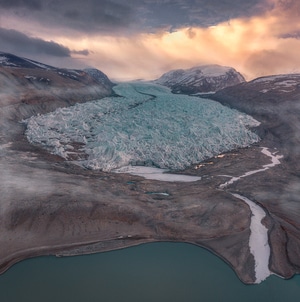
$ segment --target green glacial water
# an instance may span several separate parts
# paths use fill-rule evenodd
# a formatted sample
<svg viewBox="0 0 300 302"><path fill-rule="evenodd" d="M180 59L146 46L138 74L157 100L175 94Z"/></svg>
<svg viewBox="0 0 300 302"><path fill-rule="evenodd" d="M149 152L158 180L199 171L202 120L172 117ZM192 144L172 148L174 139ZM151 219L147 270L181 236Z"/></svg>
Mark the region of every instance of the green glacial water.
<svg viewBox="0 0 300 302"><path fill-rule="evenodd" d="M126 249L92 255L62 258L48 257L41 257L23 261L15 265L4 274L0 276L0 302L84 302L128 302L148 302L152 301L161 302L228 301L232 302L263 301L282 301L286 302L299 300L300 290L300 275L290 280L283 280L275 276L270 277L260 285L245 285L239 281L232 269L220 259L204 249L189 244L177 243L153 243Z"/></svg>

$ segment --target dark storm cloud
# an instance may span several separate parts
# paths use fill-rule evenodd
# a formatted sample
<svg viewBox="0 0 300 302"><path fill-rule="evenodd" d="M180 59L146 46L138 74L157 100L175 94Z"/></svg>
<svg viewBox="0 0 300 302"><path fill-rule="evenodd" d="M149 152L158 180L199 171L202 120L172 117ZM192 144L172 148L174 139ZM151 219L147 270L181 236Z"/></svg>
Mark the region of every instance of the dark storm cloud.
<svg viewBox="0 0 300 302"><path fill-rule="evenodd" d="M22 53L36 54L41 55L49 55L59 57L70 57L71 53L70 49L64 46L52 41L45 41L41 39L29 37L26 35L17 31L0 28L0 43L2 51L14 52L17 50L22 51Z"/></svg>
<svg viewBox="0 0 300 302"><path fill-rule="evenodd" d="M58 1L50 3L48 7L51 12L61 12L61 14L56 17L65 26L80 30L91 32L100 30L107 31L118 29L121 29L130 25L133 20L132 17L132 11L128 5L124 4L124 1L118 1L118 2L103 0L98 1L94 0L80 1L82 0L75 0L71 1Z"/></svg>
<svg viewBox="0 0 300 302"><path fill-rule="evenodd" d="M132 15L133 11L126 2L118 0L117 1L103 0L45 0L43 1L31 0L29 4L27 1L15 0L11 2L0 0L0 7L2 15L6 11L20 20L25 20L31 23L35 22L42 25L43 27L58 28L61 30L67 29L71 29L82 32L109 32L117 30L122 30L128 28L134 19Z"/></svg>
<svg viewBox="0 0 300 302"><path fill-rule="evenodd" d="M0 0L0 7L7 8L18 8L22 7L35 10L40 10L42 6L41 3L41 1L37 0Z"/></svg>
<svg viewBox="0 0 300 302"><path fill-rule="evenodd" d="M184 26L199 26L204 27L217 24L221 22L228 21L231 19L241 17L249 17L255 14L259 14L267 10L270 6L266 0L246 0L248 1L240 0L196 0L191 1L177 0L173 1L167 0L163 1L145 0L144 11L144 19L147 20L146 25L154 27L158 25L176 28Z"/></svg>
<svg viewBox="0 0 300 302"><path fill-rule="evenodd" d="M125 1L121 0L46 0L42 1L34 0L0 0L0 8L12 11L20 16L29 20L34 20L46 26L73 29L77 31L89 33L102 32L142 31L146 30L150 31L162 28L178 28L184 26L207 26L238 17L245 17L260 13L268 8L267 0L177 0L129 0ZM22 9L22 15L17 11Z"/></svg>

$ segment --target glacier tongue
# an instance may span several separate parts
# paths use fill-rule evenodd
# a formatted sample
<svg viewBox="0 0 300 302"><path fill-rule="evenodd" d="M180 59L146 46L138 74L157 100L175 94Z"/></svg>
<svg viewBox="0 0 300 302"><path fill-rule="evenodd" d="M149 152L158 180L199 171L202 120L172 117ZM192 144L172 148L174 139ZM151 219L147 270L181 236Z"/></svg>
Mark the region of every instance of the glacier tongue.
<svg viewBox="0 0 300 302"><path fill-rule="evenodd" d="M76 152L71 145L78 144L82 145L79 150L87 155L77 162L86 168L97 169L108 171L132 164L137 165L152 165L160 168L181 169L223 152L239 147L245 147L259 140L259 137L247 128L255 126L259 123L251 117L223 106L217 102L202 98L171 94L168 88L148 83L138 82L136 83L126 83L117 85L114 89L119 96L106 98L57 110L47 115L34 116L26 121L27 125L26 135L29 141L33 143L41 144L51 152L71 160Z"/></svg>

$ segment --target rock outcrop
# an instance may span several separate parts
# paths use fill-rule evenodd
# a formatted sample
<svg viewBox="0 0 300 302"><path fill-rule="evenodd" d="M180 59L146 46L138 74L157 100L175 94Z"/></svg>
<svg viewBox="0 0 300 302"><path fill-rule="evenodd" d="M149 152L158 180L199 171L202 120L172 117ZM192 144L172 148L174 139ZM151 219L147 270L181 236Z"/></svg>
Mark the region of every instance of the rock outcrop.
<svg viewBox="0 0 300 302"><path fill-rule="evenodd" d="M59 107L64 107L72 105L79 102L84 102L105 97L112 93L113 83L109 80L107 76L100 71L93 69L93 74L80 70L67 69L57 68L27 59L0 52L0 125L5 134L12 133L14 127L9 126L11 122L19 121L39 113L42 114L52 111Z"/></svg>

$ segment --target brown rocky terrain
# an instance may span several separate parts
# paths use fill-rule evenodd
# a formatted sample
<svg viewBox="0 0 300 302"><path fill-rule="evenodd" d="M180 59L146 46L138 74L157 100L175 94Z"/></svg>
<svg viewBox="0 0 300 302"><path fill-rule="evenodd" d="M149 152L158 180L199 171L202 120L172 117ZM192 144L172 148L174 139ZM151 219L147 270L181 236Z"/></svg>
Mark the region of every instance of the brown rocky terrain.
<svg viewBox="0 0 300 302"><path fill-rule="evenodd" d="M54 110L59 107L63 107L70 106L76 103L98 99L111 94L113 84L105 75L98 71L102 76L101 78L96 72L95 76L91 75L89 71L56 68L26 59L21 58L8 54L4 54L0 52L0 97L1 101L0 122L1 130L3 134L0 133L0 141L2 136L14 135L16 120L27 118L33 115L46 113Z"/></svg>
<svg viewBox="0 0 300 302"><path fill-rule="evenodd" d="M24 68L0 67L1 140L0 151L0 189L1 193L0 212L1 243L0 256L0 271L4 272L13 264L23 259L40 255L72 255L116 249L154 241L175 241L188 242L205 247L223 259L232 267L243 282L252 284L255 280L254 259L249 248L251 210L245 203L230 193L234 192L244 195L262 205L267 212L264 224L269 228L269 241L271 248L270 269L277 274L289 278L300 271L299 254L300 250L299 219L300 212L299 199L299 180L297 156L297 116L294 116L298 95L298 86L291 92L258 92L255 84L247 83L228 88L214 95L217 100L249 113L263 123L257 130L263 137L261 142L251 147L230 152L178 173L202 176L200 181L188 183L155 181L132 175L107 173L83 169L28 143L24 135L24 125L18 122L34 114L49 112L60 107L105 96L111 94L111 86L97 83L87 74L83 74L84 81L75 81L51 71ZM271 160L260 151L263 145L284 155L282 164L263 172L241 179L223 190L218 187L228 179L224 175L239 176L248 171L259 169ZM49 84L32 81L25 76L49 79ZM281 116L282 101L287 104L285 114ZM294 103L295 108L289 111L289 103Z"/></svg>
<svg viewBox="0 0 300 302"><path fill-rule="evenodd" d="M270 266L273 271L287 277L291 275L292 271L299 272L300 268L300 232L300 166L299 162L300 156L300 118L300 74L292 75L281 75L261 78L232 87L227 88L215 94L214 98L222 103L238 109L251 115L261 122L259 131L264 140L260 143L277 149L279 153L284 155L281 166L270 173L257 174L238 183L237 189L258 202L265 208L272 223L269 234L272 251ZM280 263L277 261L281 258Z"/></svg>

